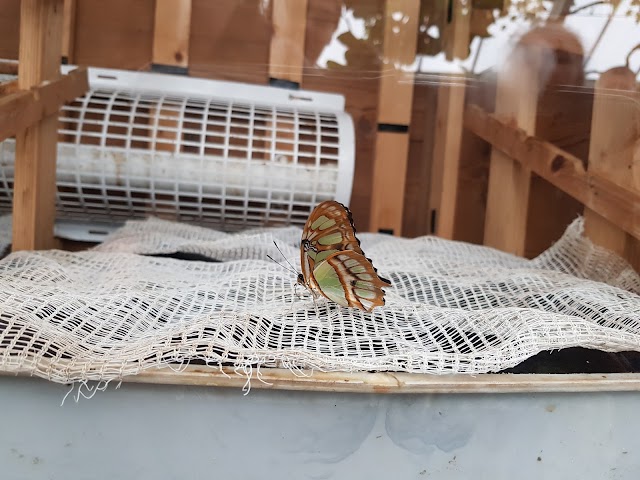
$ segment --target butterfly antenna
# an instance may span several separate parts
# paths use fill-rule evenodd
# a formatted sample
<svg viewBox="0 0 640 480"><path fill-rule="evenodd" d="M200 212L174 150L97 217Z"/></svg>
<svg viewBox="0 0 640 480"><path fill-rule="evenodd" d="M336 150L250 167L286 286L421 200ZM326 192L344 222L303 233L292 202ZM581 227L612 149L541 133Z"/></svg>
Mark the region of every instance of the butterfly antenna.
<svg viewBox="0 0 640 480"><path fill-rule="evenodd" d="M295 268L288 260L284 255L280 248L279 248L275 240L273 242L276 248L280 253L284 259L291 268L296 274L297 276L298 272Z"/></svg>
<svg viewBox="0 0 640 480"><path fill-rule="evenodd" d="M275 263L286 270L291 272L295 274L297 277L298 272L294 270L292 270L286 266L281 264L274 259L269 255L267 255L267 259L268 258Z"/></svg>

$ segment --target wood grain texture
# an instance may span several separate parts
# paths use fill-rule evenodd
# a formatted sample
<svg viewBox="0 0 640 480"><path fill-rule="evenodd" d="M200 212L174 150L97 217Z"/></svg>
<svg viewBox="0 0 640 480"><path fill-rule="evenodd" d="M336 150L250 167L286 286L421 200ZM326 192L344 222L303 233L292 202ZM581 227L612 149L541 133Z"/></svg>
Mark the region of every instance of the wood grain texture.
<svg viewBox="0 0 640 480"><path fill-rule="evenodd" d="M19 30L20 22L20 0L0 0L0 58L7 59L18 59L20 34Z"/></svg>
<svg viewBox="0 0 640 480"><path fill-rule="evenodd" d="M60 78L33 88L29 90L15 90L0 98L0 141L18 134L27 128L35 125L44 118L56 114L64 102L72 100L84 94L89 89L86 68L82 67ZM9 84L3 84L2 87L11 86L13 82Z"/></svg>
<svg viewBox="0 0 640 480"><path fill-rule="evenodd" d="M18 73L18 60L0 60L0 74L17 75Z"/></svg>
<svg viewBox="0 0 640 480"><path fill-rule="evenodd" d="M75 58L78 65L136 70L147 70L151 66L154 22L154 0L138 0L134 1L124 0L82 0L77 2L76 11L76 25Z"/></svg>
<svg viewBox="0 0 640 480"><path fill-rule="evenodd" d="M302 375L286 369L263 368L259 371L261 381L255 380L251 382L251 388L297 391L314 391L392 394L443 393L458 394L473 393L590 392L640 391L640 373L588 374L484 374L475 376L462 374L450 375L417 374L396 372L360 373L305 371ZM168 367L144 371L137 375L122 378L124 382L159 384L243 388L248 379L231 368L217 369L191 365L178 372Z"/></svg>
<svg viewBox="0 0 640 480"><path fill-rule="evenodd" d="M556 187L560 189L635 237L640 239L640 191L631 190L585 168L581 159L539 138L531 136L500 119L495 115L486 112L474 105L467 107L465 114L465 126L476 134L490 143L507 158L518 163L524 169L534 172Z"/></svg>
<svg viewBox="0 0 640 480"><path fill-rule="evenodd" d="M154 22L152 61L155 64L183 67L187 67L189 63L189 46L192 4L191 0L156 0Z"/></svg>
<svg viewBox="0 0 640 480"><path fill-rule="evenodd" d="M404 198L402 236L414 237L431 234L430 194L433 157L433 148L435 136L437 93L437 87L430 84L416 84L414 91L414 95L411 121L409 127L410 140Z"/></svg>
<svg viewBox="0 0 640 480"><path fill-rule="evenodd" d="M410 122L414 84L413 66L416 60L417 36L420 5L418 0L386 0L383 48L383 62L381 68L381 72L378 113L378 123L389 124L406 125Z"/></svg>
<svg viewBox="0 0 640 480"><path fill-rule="evenodd" d="M548 128L549 122L542 118L548 111L552 118L561 110L560 106L570 97L567 86L582 86L584 81L582 48L579 39L559 23L534 27L521 37L505 65L498 76L496 102L496 112L505 120L539 138L558 140L557 133ZM532 175L523 164L515 163L498 150L492 152L485 224L485 244L503 250L523 256L532 257L542 252L561 236L570 222L581 212L582 206L568 196L556 191L544 180ZM570 108L567 115L561 115L563 125L571 122L571 128L578 128L577 136L588 135L588 124L577 117L583 112L579 109Z"/></svg>
<svg viewBox="0 0 640 480"><path fill-rule="evenodd" d="M489 170L491 153L491 145L467 129L463 129L461 139L459 164L457 184L457 195L455 199L455 207L453 231L453 240L482 244L484 240L484 226L486 210ZM465 104L473 103L479 105L486 111L493 111L495 107L496 84L495 79L495 72L491 71L476 77L475 81L467 80L465 96Z"/></svg>
<svg viewBox="0 0 640 480"><path fill-rule="evenodd" d="M63 33L62 56L67 59L67 63L71 64L75 63L75 32L77 20L76 15L77 0L64 0L64 14Z"/></svg>
<svg viewBox="0 0 640 480"><path fill-rule="evenodd" d="M13 207L13 229L12 246L13 250L53 248L55 244L53 234L55 215L57 136L58 114L57 110L16 136L16 150ZM19 70L18 84L21 89L29 89L45 81L57 79L60 75L60 65L63 23L63 0L22 0L21 7Z"/></svg>
<svg viewBox="0 0 640 480"><path fill-rule="evenodd" d="M494 149L491 154L485 223L484 244L488 246L519 255L524 255L527 230L527 217L531 178L530 171L498 149ZM535 130L539 86L534 65L512 64L510 69L499 76L496 97L496 113L521 129L532 136Z"/></svg>
<svg viewBox="0 0 640 480"><path fill-rule="evenodd" d="M378 132L375 145L376 159L374 166L371 205L371 218L369 228L374 231L390 230L396 235L400 235L402 230L404 199L404 187L407 171L407 158L409 151L409 133L402 133Z"/></svg>
<svg viewBox="0 0 640 480"><path fill-rule="evenodd" d="M273 29L271 11L272 3L253 0L192 0L192 18L189 56L189 73L194 76L262 84L268 83L269 75L268 71L270 43Z"/></svg>
<svg viewBox="0 0 640 480"><path fill-rule="evenodd" d="M618 185L630 189L640 197L640 110L638 106L640 95L634 74L627 67L617 67L603 73L596 84L593 111L591 144L588 167L589 172L603 177ZM630 261L636 270L640 272L640 236L631 234L628 229L620 229L620 224L590 208L585 211L585 233L592 241L613 251ZM635 213L636 217L629 219L640 229L640 206Z"/></svg>
<svg viewBox="0 0 640 480"><path fill-rule="evenodd" d="M286 80L300 84L302 81L304 61L307 11L307 0L273 0L273 11L272 15L273 25L273 32L270 45L269 70L269 77L277 79Z"/></svg>
<svg viewBox="0 0 640 480"><path fill-rule="evenodd" d="M433 219L435 223L432 227L437 235L444 238L453 239L456 220L460 167L463 114L466 90L466 78L461 76L444 76L438 90L436 130L433 157L434 157L430 193L430 206L433 212ZM450 59L456 58L463 59L467 57L470 31L471 9L457 1L452 3L451 21L445 25L443 32L443 41L446 57Z"/></svg>
<svg viewBox="0 0 640 480"><path fill-rule="evenodd" d="M377 120L378 124L409 125L413 101L414 75L411 69L415 61L417 43L417 30L420 4L417 0L386 0L384 14L383 58L379 91ZM378 132L376 140L376 151L374 160L370 220L370 227L373 231L380 230L390 230L397 235L402 234L405 184L409 150L409 134Z"/></svg>
<svg viewBox="0 0 640 480"><path fill-rule="evenodd" d="M469 45L471 30L472 9L467 2L456 0L451 1L451 22L445 26L443 34L444 38L443 41L446 58L449 60L456 58L463 59L467 58L469 54Z"/></svg>
<svg viewBox="0 0 640 480"><path fill-rule="evenodd" d="M437 117L435 128L434 159L430 201L431 209L436 212L435 216L436 220L435 232L438 236L453 240L458 193L461 143L463 125L463 117L465 93L465 79L461 77L455 80L451 79L452 85L441 85L438 90Z"/></svg>

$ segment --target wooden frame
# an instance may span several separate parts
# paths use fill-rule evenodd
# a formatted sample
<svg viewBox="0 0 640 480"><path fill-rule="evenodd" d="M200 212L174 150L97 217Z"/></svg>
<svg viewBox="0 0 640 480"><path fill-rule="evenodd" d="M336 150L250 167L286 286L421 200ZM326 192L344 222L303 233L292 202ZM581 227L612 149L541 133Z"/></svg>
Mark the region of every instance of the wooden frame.
<svg viewBox="0 0 640 480"><path fill-rule="evenodd" d="M282 390L293 390L387 394L444 393L518 393L551 392L640 391L640 375L636 374L484 374L475 376L458 374L454 375L442 375L382 372L378 373L353 373L309 371L295 374L288 370L275 368L262 368L259 377L251 378L251 388ZM219 370L195 366L189 366L179 372L168 368L149 370L122 380L131 383L189 385L242 388L248 379L230 368Z"/></svg>
<svg viewBox="0 0 640 480"><path fill-rule="evenodd" d="M12 244L13 250L48 248L55 246L53 232L55 213L55 178L58 111L61 104L82 94L89 88L85 69L64 78L60 78L60 63L62 47L64 0L22 0L20 20L20 44L18 72L18 91L11 93L0 99L0 138L16 135L16 152L13 209L13 231Z"/></svg>
<svg viewBox="0 0 640 480"><path fill-rule="evenodd" d="M526 74L515 93L499 85L496 113L491 113L476 105L465 105L465 86L442 87L438 93L436 149L440 162L435 168L441 189L432 191L433 203L440 205L440 235L453 239L456 208L461 133L465 128L491 145L494 179L489 182L486 235L488 244L523 255L526 217L529 212L528 194L533 173L582 203L586 208L586 230L590 239L623 255L640 271L640 189L637 159L640 136L640 114L623 101L611 101L610 89L616 88L616 97L640 102L635 76L631 79L627 72L617 69L603 75L595 89L591 151L588 167L575 155L536 135L535 117L537 105L533 86L524 81L532 76ZM19 73L19 82L5 85L0 95L0 138L17 135L16 198L14 205L14 249L52 247L52 233L57 112L61 103L78 96L88 89L85 69L79 69L65 77L59 77L59 60L62 54L73 59L76 2L71 0L22 0L20 64L0 62L0 72ZM417 47L412 43L417 27L418 0L386 0L383 54L390 61L379 85L376 119L378 126L375 136L370 229L401 233L403 201L414 76L394 66L413 62ZM393 393L498 392L640 390L640 374L589 375L521 375L441 376L395 373L357 374L313 372L313 377L295 375L288 370L264 368L251 385L261 388ZM273 25L268 68L269 77L300 85L304 82L307 0L274 0L272 16ZM188 69L192 2L157 1L155 9L152 63ZM179 373L171 369L150 370L124 380L133 382L190 385L242 386L247 380L230 370L219 371L191 365ZM469 33L469 20L458 7L454 12L452 55L464 46ZM409 18L397 35L390 35L392 13L404 11ZM506 223L512 230L506 237L496 234Z"/></svg>

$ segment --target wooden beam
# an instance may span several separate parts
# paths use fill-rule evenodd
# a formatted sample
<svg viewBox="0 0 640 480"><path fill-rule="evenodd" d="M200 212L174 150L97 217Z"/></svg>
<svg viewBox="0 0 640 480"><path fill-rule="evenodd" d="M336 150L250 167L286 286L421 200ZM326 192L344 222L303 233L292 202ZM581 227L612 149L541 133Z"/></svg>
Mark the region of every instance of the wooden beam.
<svg viewBox="0 0 640 480"><path fill-rule="evenodd" d="M503 119L523 130L529 135L551 140L558 137L547 128L550 122L540 123L545 115L555 112L560 116L565 116L571 121L572 110L568 113L560 112L552 101L566 85L583 85L582 59L582 47L576 36L560 25L552 24L535 27L521 37L498 75L495 112ZM491 154L485 223L484 244L505 251L522 256L533 257L550 247L562 234L571 221L582 212L582 205L552 187L548 182L535 175L520 163L506 156L500 150L494 149ZM562 63L555 62L552 70L548 70L549 60L563 58ZM584 127L578 119L576 125Z"/></svg>
<svg viewBox="0 0 640 480"><path fill-rule="evenodd" d="M58 112L56 111L44 118L36 125L28 128L16 136L16 150L13 207L13 235L12 244L13 250L36 249L50 248L54 246L53 229L55 218L57 138ZM21 89L29 89L46 81L54 80L60 76L60 65L64 9L64 0L21 0L19 66L19 85Z"/></svg>
<svg viewBox="0 0 640 480"><path fill-rule="evenodd" d="M152 57L152 64L186 68L189 64L189 48L192 6L191 0L156 0L155 9L155 16Z"/></svg>
<svg viewBox="0 0 640 480"><path fill-rule="evenodd" d="M290 81L300 85L302 81L304 62L307 11L308 0L273 0L273 10L272 14L273 30L270 47L269 68L269 77L274 79Z"/></svg>
<svg viewBox="0 0 640 480"><path fill-rule="evenodd" d="M458 0L450 0L452 4L451 6L452 10L451 20L445 30L445 55L448 60L453 60L454 58L465 59L468 57L471 31L471 13L472 9L468 3Z"/></svg>
<svg viewBox="0 0 640 480"><path fill-rule="evenodd" d="M444 83L438 87L438 95L436 129L433 158L434 156L430 204L435 220L434 231L438 236L449 239L454 239L454 232L459 180L461 142L463 127L463 116L465 96L465 81L464 76L449 79L450 84Z"/></svg>
<svg viewBox="0 0 640 480"><path fill-rule="evenodd" d="M252 377L251 388L268 390L373 393L377 395L396 394L479 394L520 393L530 395L535 392L593 392L601 394L605 392L640 391L640 373L542 374L520 374L490 373L474 375L468 374L443 374L396 372L347 372L335 371L325 372L317 370L301 369L295 372L289 369L262 367L259 374ZM233 367L219 367L191 364L177 369L173 366L145 369L134 375L123 376L121 381L131 383L230 388L243 388L247 383L248 378ZM31 366L19 365L9 370L0 370L0 376L34 376ZM96 380L103 379L102 372L89 368L85 375ZM69 360L55 359L57 367ZM46 365L52 359L42 358L41 362Z"/></svg>
<svg viewBox="0 0 640 480"><path fill-rule="evenodd" d="M33 126L42 119L56 114L63 103L70 101L84 94L89 88L86 67L81 67L58 79L27 90L14 91L0 98L0 141L16 135L29 127Z"/></svg>
<svg viewBox="0 0 640 480"><path fill-rule="evenodd" d="M432 181L430 195L430 205L435 223L432 228L436 235L453 240L458 193L463 114L466 90L465 75L451 75L443 78L438 88L438 93L436 131L433 155ZM448 59L458 58L463 59L468 56L471 20L471 9L458 1L453 1L451 21L445 30L445 50Z"/></svg>
<svg viewBox="0 0 640 480"><path fill-rule="evenodd" d="M634 73L628 67L619 67L608 70L601 75L596 84L592 118L592 131L588 169L589 173L601 176L617 184L640 194L640 116L638 105L640 98ZM592 241L613 251L627 259L640 271L640 240L631 236L628 231L623 230L616 224L592 209L586 209L584 213L585 219L585 233ZM635 219L635 224L640 225L640 212Z"/></svg>
<svg viewBox="0 0 640 480"><path fill-rule="evenodd" d="M593 392L640 391L640 374L634 373L592 374L485 374L475 375L461 374L441 375L398 372L353 372L326 372L306 370L304 375L286 369L262 368L260 372L260 380L251 382L251 388L279 390L344 392L386 394L448 393L452 394L479 393L524 393L529 395L533 392ZM247 382L246 376L240 375L231 367L215 368L193 365L189 365L179 371L169 367L149 369L135 375L123 377L123 382L159 384L242 388Z"/></svg>
<svg viewBox="0 0 640 480"><path fill-rule="evenodd" d="M387 0L385 6L385 22L383 48L384 60L380 83L378 107L378 131L376 141L376 150L373 169L373 180L371 200L370 229L374 231L390 231L397 235L401 234L402 225L405 185L410 140L408 130L413 102L414 66L416 54L417 33L420 4L419 0ZM385 131L388 126L394 131Z"/></svg>
<svg viewBox="0 0 640 480"><path fill-rule="evenodd" d="M507 158L511 161L516 160L521 168L535 173L636 238L640 237L640 191L628 189L584 168L583 161L550 143L528 134L523 130L513 126L493 114L488 113L473 104L465 109L465 127L491 144Z"/></svg>
<svg viewBox="0 0 640 480"><path fill-rule="evenodd" d="M385 8L385 19L383 49L383 63L380 82L378 116L378 124L408 125L411 118L411 113L414 83L414 66L416 59L418 22L420 5L418 0L387 0Z"/></svg>
<svg viewBox="0 0 640 480"><path fill-rule="evenodd" d="M75 37L76 15L77 0L64 0L64 19L63 32L62 55L70 65L75 63Z"/></svg>
<svg viewBox="0 0 640 480"><path fill-rule="evenodd" d="M530 171L520 163L515 162L500 149L494 149L491 153L484 240L485 245L519 255L524 256L525 248L531 177ZM498 79L496 98L496 112L506 118L532 136L535 130L539 86L535 64L523 65L520 58L516 57L516 61L501 73Z"/></svg>
<svg viewBox="0 0 640 480"><path fill-rule="evenodd" d="M374 172L374 187L372 197L372 217L370 227L373 231L383 231L400 235L402 228L402 215L404 200L404 186L406 177L409 142L408 134L404 133L378 132L375 145L376 159L385 159L376 164L376 168Z"/></svg>
<svg viewBox="0 0 640 480"><path fill-rule="evenodd" d="M13 60L0 60L0 74L13 75L18 75L18 62Z"/></svg>

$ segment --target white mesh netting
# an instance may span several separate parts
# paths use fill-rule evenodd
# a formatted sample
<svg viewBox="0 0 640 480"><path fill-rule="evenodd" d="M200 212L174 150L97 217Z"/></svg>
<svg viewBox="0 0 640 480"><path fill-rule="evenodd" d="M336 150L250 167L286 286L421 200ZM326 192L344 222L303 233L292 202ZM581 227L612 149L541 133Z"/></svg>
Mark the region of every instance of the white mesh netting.
<svg viewBox="0 0 640 480"><path fill-rule="evenodd" d="M76 253L59 251L19 252L0 261L0 370L26 372L61 382L118 379L150 368L196 361L210 365L261 366L320 369L326 371L395 371L441 373L490 373L513 366L541 351L576 346L612 351L640 350L640 278L625 262L581 237L582 221L578 219L549 251L531 261L483 247L429 237L406 239L377 234L359 234L365 251L381 274L393 282L386 295L387 305L369 314L320 300L316 306L307 292L294 293L295 275L265 258L267 254L279 258L274 239L292 264L299 265L300 228L263 229L230 234L154 219L130 222L95 250ZM139 255L180 251L208 256L222 262L189 261Z"/></svg>

